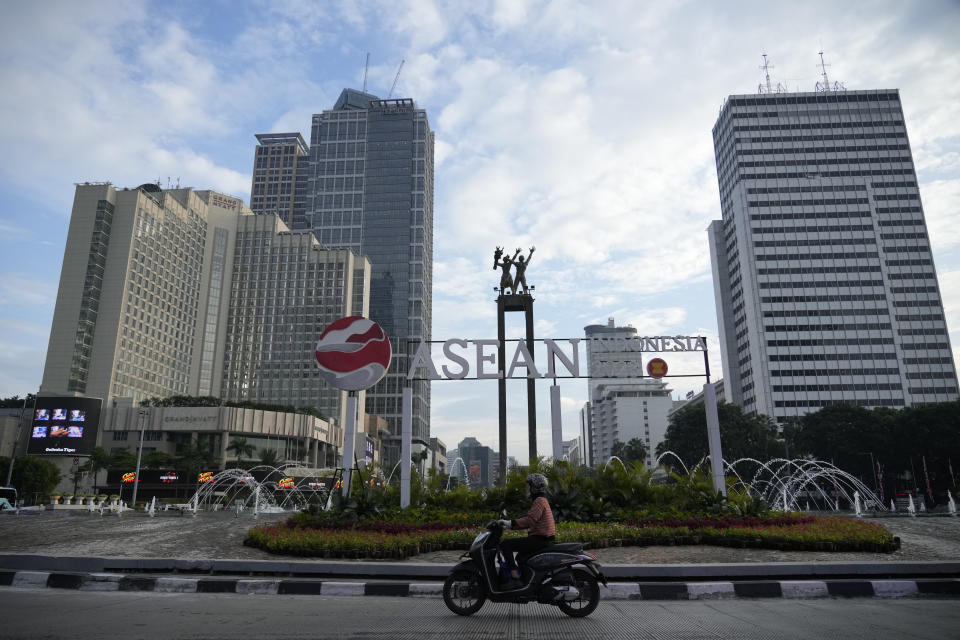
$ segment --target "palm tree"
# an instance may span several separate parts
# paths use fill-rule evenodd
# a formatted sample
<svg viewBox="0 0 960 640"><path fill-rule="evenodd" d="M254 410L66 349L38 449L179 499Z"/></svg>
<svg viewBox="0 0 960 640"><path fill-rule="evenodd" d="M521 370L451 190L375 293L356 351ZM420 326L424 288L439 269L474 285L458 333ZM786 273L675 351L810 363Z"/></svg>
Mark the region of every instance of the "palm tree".
<svg viewBox="0 0 960 640"><path fill-rule="evenodd" d="M227 447L227 451L236 455L237 459L236 465L239 469L242 465L243 456L251 456L254 454L255 448L253 444L249 443L245 437L237 437L231 439Z"/></svg>
<svg viewBox="0 0 960 640"><path fill-rule="evenodd" d="M90 471L92 475L94 490L97 488L96 477L99 471L110 467L112 460L111 455L102 447L95 447L91 452L89 457L82 467L80 467L80 471Z"/></svg>
<svg viewBox="0 0 960 640"><path fill-rule="evenodd" d="M279 455L276 449L261 448L259 451L261 465L262 464L266 466L277 467L279 460Z"/></svg>

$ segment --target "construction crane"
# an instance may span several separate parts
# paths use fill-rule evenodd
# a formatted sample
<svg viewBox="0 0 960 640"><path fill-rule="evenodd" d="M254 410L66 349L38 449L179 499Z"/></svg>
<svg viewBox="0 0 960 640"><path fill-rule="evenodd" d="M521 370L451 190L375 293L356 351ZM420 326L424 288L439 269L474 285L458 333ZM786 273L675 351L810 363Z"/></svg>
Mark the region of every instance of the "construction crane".
<svg viewBox="0 0 960 640"><path fill-rule="evenodd" d="M402 59L397 72L392 86L388 95L388 99L391 98L394 91L396 87L399 77L405 62L405 59Z"/></svg>

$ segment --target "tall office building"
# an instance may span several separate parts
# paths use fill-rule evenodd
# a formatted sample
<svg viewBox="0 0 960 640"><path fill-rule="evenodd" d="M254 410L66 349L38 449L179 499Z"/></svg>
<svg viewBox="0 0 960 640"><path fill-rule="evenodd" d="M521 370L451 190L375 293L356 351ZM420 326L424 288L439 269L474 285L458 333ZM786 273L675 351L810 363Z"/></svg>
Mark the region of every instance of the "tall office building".
<svg viewBox="0 0 960 640"><path fill-rule="evenodd" d="M365 313L363 292L369 283L369 262L345 250L324 250L309 232L291 232L276 215L255 216L240 200L210 191L183 189L162 190L153 184L119 190L107 183L77 185L40 394L101 397L109 407L119 397L138 403L146 398L176 395L211 395L229 399L318 407L326 416L343 420L344 396L328 392L313 364L317 332L339 316Z"/></svg>
<svg viewBox="0 0 960 640"><path fill-rule="evenodd" d="M255 214L276 214L290 229L303 229L306 225L304 214L309 163L309 149L300 133L256 134L259 143L255 150L255 156L252 177L250 208Z"/></svg>
<svg viewBox="0 0 960 640"><path fill-rule="evenodd" d="M626 443L635 438L642 440L646 446L648 454L645 462L649 466L653 465L656 447L664 438L667 426L667 413L672 407L671 393L666 383L644 376L643 353L640 348L636 329L632 326L616 327L612 317L606 325L588 325L585 329L587 343L589 407L587 416L581 416L589 431L589 458L592 465L602 466L612 456L612 447L617 442Z"/></svg>
<svg viewBox="0 0 960 640"><path fill-rule="evenodd" d="M709 236L727 399L750 413L768 414L778 421L836 403L896 407L958 399L957 378L898 90L829 91L729 96L713 130L723 220L710 224Z"/></svg>
<svg viewBox="0 0 960 640"><path fill-rule="evenodd" d="M345 88L333 108L313 116L309 150L309 166L305 180L298 171L302 164L299 147L288 154L295 158L294 204L290 214L296 228L310 229L324 247L348 249L367 258L371 264L369 317L380 324L391 339L394 357L386 377L366 393L366 412L387 418L390 435L383 442L384 461L389 466L399 460L402 391L412 355L421 340L431 340L433 237L433 166L434 138L425 111L417 108L412 99L383 99L358 91ZM414 452L430 447L430 381L413 381L413 436ZM258 203L257 184L270 190L270 167L255 168L253 203ZM291 140L292 134L261 134L256 162L277 137ZM301 222L295 193L304 186L304 217ZM270 151L266 157L284 158L283 152Z"/></svg>

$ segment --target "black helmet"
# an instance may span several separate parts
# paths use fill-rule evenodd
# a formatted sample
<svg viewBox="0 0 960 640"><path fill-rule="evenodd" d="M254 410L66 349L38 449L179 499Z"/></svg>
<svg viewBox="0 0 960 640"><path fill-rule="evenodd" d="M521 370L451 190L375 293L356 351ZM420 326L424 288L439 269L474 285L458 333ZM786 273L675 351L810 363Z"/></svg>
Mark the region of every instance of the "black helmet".
<svg viewBox="0 0 960 640"><path fill-rule="evenodd" d="M526 481L528 487L531 494L535 495L540 494L545 494L547 490L548 484L547 478L543 474L537 473L533 473L527 476Z"/></svg>

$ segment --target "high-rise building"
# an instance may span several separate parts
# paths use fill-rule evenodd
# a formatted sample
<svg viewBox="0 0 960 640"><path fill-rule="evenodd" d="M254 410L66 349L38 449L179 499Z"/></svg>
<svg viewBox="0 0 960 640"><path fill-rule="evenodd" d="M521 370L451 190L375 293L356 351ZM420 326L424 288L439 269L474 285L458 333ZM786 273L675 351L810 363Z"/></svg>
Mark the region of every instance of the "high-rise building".
<svg viewBox="0 0 960 640"><path fill-rule="evenodd" d="M291 229L303 229L306 225L304 214L307 183L307 178L309 171L309 149L300 133L256 134L259 143L256 148L252 178L250 209L256 214L275 214Z"/></svg>
<svg viewBox="0 0 960 640"><path fill-rule="evenodd" d="M384 379L366 392L366 413L386 417L392 438L384 440L384 461L389 466L399 460L402 392L411 358L421 340L431 340L432 314L433 217L433 165L434 139L425 110L417 108L412 99L384 99L346 88L331 109L313 116L310 139L308 176L301 178L299 149L290 152L296 163L294 194L305 184L304 219L300 222L296 197L291 215L296 228L311 229L324 247L348 249L367 258L371 264L369 317L381 325L392 341L393 363ZM425 380L412 382L414 453L430 447L430 382ZM272 138L260 136L259 155ZM263 183L269 197L269 175L265 173ZM287 138L292 134L268 134Z"/></svg>
<svg viewBox="0 0 960 640"><path fill-rule="evenodd" d="M589 414L580 416L587 426L589 459L593 465L603 465L612 455L612 447L617 442L626 443L635 438L642 440L646 446L648 454L645 462L649 466L653 465L656 447L664 438L667 427L667 413L672 407L671 393L665 382L643 376L642 354L635 327L617 327L611 317L606 325L589 325L585 327L589 380Z"/></svg>
<svg viewBox="0 0 960 640"><path fill-rule="evenodd" d="M834 91L729 96L713 129L722 216L708 227L727 400L740 405L748 413L768 414L778 421L835 403L896 407L958 399L957 378L898 90Z"/></svg>
<svg viewBox="0 0 960 640"><path fill-rule="evenodd" d="M494 479L498 477L497 470L499 459L497 452L482 444L474 437L467 437L460 442L456 452L466 468L468 486L472 489L493 486ZM455 469L451 469L450 474L455 473Z"/></svg>
<svg viewBox="0 0 960 640"><path fill-rule="evenodd" d="M330 387L319 377L315 360L315 341L326 326L341 317L367 314L368 308L365 292L369 290L370 266L367 260L345 249L323 249L309 231L290 231L278 217L271 215L238 215L234 258L231 262L233 273L223 361L223 379L220 394L224 399L241 400L297 406L315 406L324 414L345 424L346 414L345 392ZM364 392L358 392L362 403Z"/></svg>
<svg viewBox="0 0 960 640"><path fill-rule="evenodd" d="M119 190L107 183L77 185L40 394L101 397L109 407L120 397L138 403L146 398L179 395L212 395L227 399L314 407L343 424L344 394L327 391L313 363L318 331L340 316L365 313L364 294L370 278L369 263L346 250L324 250L309 232L291 232L276 215L255 216L240 200L210 191L195 191L189 188L164 190L153 184Z"/></svg>

